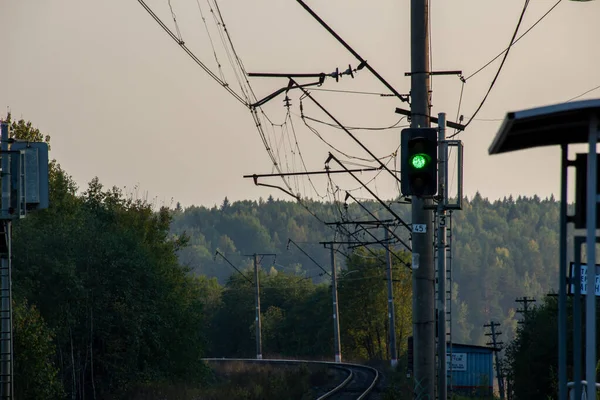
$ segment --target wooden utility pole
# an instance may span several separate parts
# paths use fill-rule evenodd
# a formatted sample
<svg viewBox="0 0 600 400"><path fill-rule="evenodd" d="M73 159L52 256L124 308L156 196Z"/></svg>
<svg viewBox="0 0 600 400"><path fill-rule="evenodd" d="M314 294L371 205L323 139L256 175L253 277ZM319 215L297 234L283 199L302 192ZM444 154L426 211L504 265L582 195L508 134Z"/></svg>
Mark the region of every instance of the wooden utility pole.
<svg viewBox="0 0 600 400"><path fill-rule="evenodd" d="M490 332L485 334L487 336L492 336L492 341L487 343L488 346L493 346L495 356L496 366L496 372L498 384L500 395L500 399L503 400L505 399L505 395L503 373L499 356L499 352L501 351L503 343L498 341L497 338L502 332L495 329L501 325L497 322L491 321L490 324L485 324L484 327L490 328Z"/></svg>

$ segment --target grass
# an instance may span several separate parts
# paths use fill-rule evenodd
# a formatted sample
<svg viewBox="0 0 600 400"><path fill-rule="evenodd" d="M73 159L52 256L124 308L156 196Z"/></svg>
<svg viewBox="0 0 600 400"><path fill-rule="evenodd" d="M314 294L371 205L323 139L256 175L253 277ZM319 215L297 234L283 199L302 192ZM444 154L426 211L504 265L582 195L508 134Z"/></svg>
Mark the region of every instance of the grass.
<svg viewBox="0 0 600 400"><path fill-rule="evenodd" d="M297 366L262 364L250 364L239 362L227 362L225 363L215 363L210 365L214 375L212 382L201 387L195 387L188 385L171 385L165 384L141 385L130 392L126 398L130 400L234 400L297 399L302 400L315 398L316 388L324 386L336 378L336 374L324 366L310 367L305 365Z"/></svg>

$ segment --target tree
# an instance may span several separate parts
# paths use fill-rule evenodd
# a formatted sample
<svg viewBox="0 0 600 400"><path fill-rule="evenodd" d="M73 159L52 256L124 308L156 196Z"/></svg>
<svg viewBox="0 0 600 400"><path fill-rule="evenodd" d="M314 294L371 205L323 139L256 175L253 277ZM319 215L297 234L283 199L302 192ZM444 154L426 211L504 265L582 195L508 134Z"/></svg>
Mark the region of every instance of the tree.
<svg viewBox="0 0 600 400"><path fill-rule="evenodd" d="M13 312L14 336L15 340L14 349L16 354L14 367L15 371L15 397L26 399L61 399L64 395L62 384L58 376L58 369L55 363L55 355L56 349L52 333L36 308L24 300L14 302Z"/></svg>
<svg viewBox="0 0 600 400"><path fill-rule="evenodd" d="M343 352L352 358L365 359L385 359L389 357L389 339L388 298L386 282L385 252L377 251L378 258L372 256L364 250L356 250L347 261L347 270L342 271L339 281L340 328L342 333ZM399 262L394 264L395 318L396 322L397 342L401 347L412 332L412 315L411 311L412 301L412 285L409 272ZM397 252L398 256L406 262L410 261L408 255L403 252Z"/></svg>
<svg viewBox="0 0 600 400"><path fill-rule="evenodd" d="M51 193L53 201L49 210L35 214L15 224L14 238L15 292L38 306L41 314L55 332L61 379L68 394L75 398L106 396L122 392L141 382L185 379L201 381L204 374L201 359L205 343L204 332L198 328L204 320L201 287L178 263L176 252L186 243L186 235L172 237L169 233L171 214L167 209L153 210L149 204L138 200L126 199L117 188L105 190L97 179L93 179L84 195L76 196L70 192L69 178L59 170L56 176L57 185Z"/></svg>

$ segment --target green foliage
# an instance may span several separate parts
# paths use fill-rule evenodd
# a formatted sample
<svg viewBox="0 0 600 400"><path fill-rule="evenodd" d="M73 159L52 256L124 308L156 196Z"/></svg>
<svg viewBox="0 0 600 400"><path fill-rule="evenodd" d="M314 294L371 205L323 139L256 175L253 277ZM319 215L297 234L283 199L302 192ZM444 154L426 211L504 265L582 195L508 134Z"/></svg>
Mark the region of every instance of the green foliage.
<svg viewBox="0 0 600 400"><path fill-rule="evenodd" d="M14 302L13 313L14 339L15 337L14 350L18 355L15 360L15 397L26 399L61 399L64 394L62 384L58 377L58 369L54 362L56 350L52 333L36 308L25 301Z"/></svg>
<svg viewBox="0 0 600 400"><path fill-rule="evenodd" d="M389 339L388 297L385 256L385 251L377 251L375 257L363 249L353 253L347 261L347 269L342 272L339 284L340 327L342 334L342 341L346 358L367 360L378 359L389 359ZM406 341L412 332L412 278L409 269L393 257L393 283L395 306L396 337L399 347L398 352L405 348ZM408 264L410 260L409 253L399 252L398 257Z"/></svg>
<svg viewBox="0 0 600 400"><path fill-rule="evenodd" d="M558 340L558 302L556 297L547 296L540 305L528 313L523 325L519 326L515 340L511 342L506 351L508 377L514 392L514 399L547 398L555 398L558 388L557 382L558 360L557 344ZM567 332L569 339L567 343L567 374L571 381L573 377L573 326L572 303L570 298L567 310ZM600 332L598 332L596 352L600 352ZM585 318L583 318L582 332L585 332ZM585 341L582 339L583 353L585 355ZM600 314L599 308L597 319Z"/></svg>
<svg viewBox="0 0 600 400"><path fill-rule="evenodd" d="M493 319L503 322L503 340L508 343L515 335L515 299L525 295L539 298L555 288L558 266L558 228L559 204L553 197L543 200L537 197L510 197L491 202L477 194L471 199L464 199L464 209L453 213L453 250L452 269L454 282L452 297L453 341L461 343L485 345L483 325ZM278 201L271 197L265 202L240 201L236 202L223 201L223 206L210 208L193 206L175 214L171 230L174 234L188 233L191 246L179 253L181 261L196 273L215 277L223 284L234 271L221 259L214 260L213 255L217 249L227 252L226 256L237 265L243 267L243 254L258 252L274 252L278 254L277 262L293 271L292 265L299 266L299 274L311 277L317 283L329 281L317 266L293 246L286 248L288 237L298 243L321 265L329 268L329 254L319 246L307 244L332 239L333 231L319 222L300 205L290 201ZM341 207L338 203L308 202L308 207L325 221L339 220ZM355 204L348 204L349 219L371 219ZM364 205L381 219L389 218L389 214L376 203L367 201ZM393 209L406 220L410 220L409 206L392 203ZM406 230L398 228L397 232L403 239L409 239Z"/></svg>
<svg viewBox="0 0 600 400"><path fill-rule="evenodd" d="M52 182L50 210L31 215L17 223L14 230L14 269L15 293L34 303L56 336L57 360L65 390L72 398L101 397L122 392L135 383L153 381L202 381L205 371L200 360L206 344L205 332L199 328L204 322L203 302L209 287L188 274L188 270L179 266L176 253L186 242L186 236L170 237L171 214L166 208L155 212L146 202L125 198L117 188L105 190L96 178L91 182L87 191L80 196L74 196L72 180L57 166Z"/></svg>

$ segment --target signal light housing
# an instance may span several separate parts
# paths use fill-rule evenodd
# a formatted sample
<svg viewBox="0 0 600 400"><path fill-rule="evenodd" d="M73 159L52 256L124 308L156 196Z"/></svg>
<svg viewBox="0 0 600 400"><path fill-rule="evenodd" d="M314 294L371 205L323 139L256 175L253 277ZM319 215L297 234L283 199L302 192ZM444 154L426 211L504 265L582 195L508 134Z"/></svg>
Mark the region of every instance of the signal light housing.
<svg viewBox="0 0 600 400"><path fill-rule="evenodd" d="M401 131L401 191L404 196L432 196L436 194L438 190L438 177L437 173L438 155L438 133L436 128L408 128Z"/></svg>

